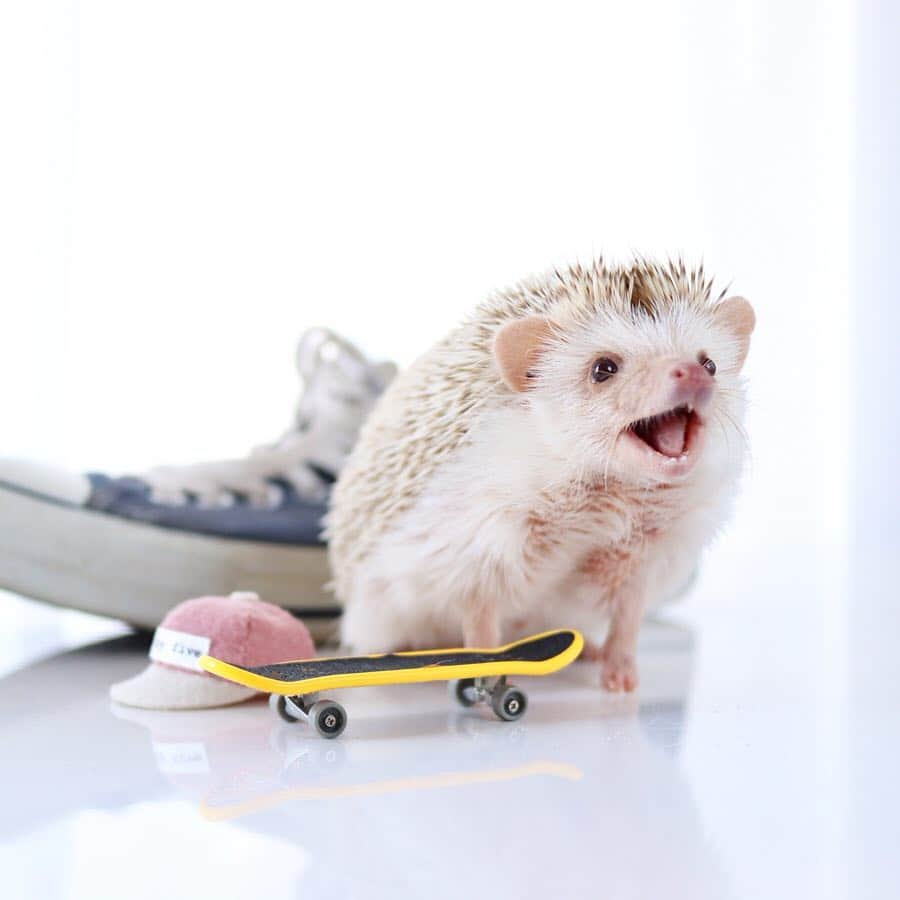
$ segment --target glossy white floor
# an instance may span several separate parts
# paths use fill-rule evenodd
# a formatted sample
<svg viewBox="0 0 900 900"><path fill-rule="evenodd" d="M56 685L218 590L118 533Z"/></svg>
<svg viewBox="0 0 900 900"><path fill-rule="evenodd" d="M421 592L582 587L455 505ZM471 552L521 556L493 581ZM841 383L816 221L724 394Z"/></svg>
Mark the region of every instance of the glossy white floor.
<svg viewBox="0 0 900 900"><path fill-rule="evenodd" d="M873 631L843 628L839 612L857 591L876 591L882 573L867 568L858 582L846 556L812 548L768 549L766 566L756 554L734 552L730 541L710 558L691 600L669 616L673 624L648 626L642 650L642 685L637 697L610 697L597 689L592 669L579 663L555 677L526 681L532 703L525 719L513 726L452 706L442 684L345 692L351 723L340 741L324 742L302 725L282 725L261 702L205 713L149 713L110 707L107 685L143 666L145 643L111 624L2 595L0 658L8 670L0 682L0 834L0 865L7 897L344 897L564 896L725 898L896 896L898 867L890 837L897 796L895 763L900 749L896 681L878 660L891 657L896 622L872 622Z"/></svg>
<svg viewBox="0 0 900 900"><path fill-rule="evenodd" d="M77 3L5 4L0 51L11 102L0 105L10 139L0 143L3 332L0 452L116 471L241 451L281 422L295 386L286 364L296 329L323 322L407 363L488 290L555 260L685 248L750 297L760 317L749 361L753 466L732 526L707 558L693 594L645 635L637 696L607 697L583 665L527 685L532 706L516 726L452 707L441 685L348 692L349 730L332 744L274 719L262 703L204 713L150 714L110 708L108 684L141 668L146 647L117 625L0 594L0 897L7 898L467 898L893 899L899 896L900 727L898 425L900 308L896 256L900 204L897 45L900 5L882 0L660 3L479 5L430 18L390 4L155 4Z"/></svg>

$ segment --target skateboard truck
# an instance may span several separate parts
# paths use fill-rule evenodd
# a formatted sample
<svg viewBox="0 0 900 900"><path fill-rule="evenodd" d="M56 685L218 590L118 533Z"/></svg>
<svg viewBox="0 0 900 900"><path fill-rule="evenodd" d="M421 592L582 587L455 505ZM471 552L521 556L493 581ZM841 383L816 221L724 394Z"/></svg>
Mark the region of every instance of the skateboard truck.
<svg viewBox="0 0 900 900"><path fill-rule="evenodd" d="M507 683L505 675L494 679L481 677L452 680L449 684L450 693L462 707L469 708L479 703L489 703L497 717L505 721L515 721L523 716L527 708L527 696L520 688ZM345 729L347 722L347 715L343 706L336 701L325 699L319 700L317 694L301 695L287 695L272 693L269 698L269 706L283 720L290 723L307 720L322 737L329 739L338 737Z"/></svg>
<svg viewBox="0 0 900 900"><path fill-rule="evenodd" d="M284 695L272 693L269 698L269 705L285 722L294 723L303 720L309 721L321 736L329 739L338 737L345 729L347 722L347 713L340 703L330 700L317 700L318 694L300 695Z"/></svg>
<svg viewBox="0 0 900 900"><path fill-rule="evenodd" d="M497 717L506 721L515 721L523 716L527 708L527 696L520 688L507 683L506 676L500 676L491 683L491 679L485 677L467 678L452 680L449 685L451 696L455 698L460 705L467 708L479 703L489 703Z"/></svg>

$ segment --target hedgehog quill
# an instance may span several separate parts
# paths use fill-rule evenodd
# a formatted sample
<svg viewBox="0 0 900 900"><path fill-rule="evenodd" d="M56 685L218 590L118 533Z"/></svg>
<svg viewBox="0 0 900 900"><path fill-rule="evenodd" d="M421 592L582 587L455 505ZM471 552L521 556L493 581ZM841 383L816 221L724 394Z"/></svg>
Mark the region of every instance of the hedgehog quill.
<svg viewBox="0 0 900 900"><path fill-rule="evenodd" d="M741 374L756 318L745 298L717 296L701 267L639 259L620 266L599 261L550 272L487 298L472 315L395 380L369 418L334 491L328 526L335 590L345 607L342 640L357 652L448 646L490 647L548 627L579 627L589 638L584 655L600 665L602 686L611 691L632 691L637 685L635 654L641 618L687 581L702 551L726 519L747 450L743 427L745 392Z"/></svg>

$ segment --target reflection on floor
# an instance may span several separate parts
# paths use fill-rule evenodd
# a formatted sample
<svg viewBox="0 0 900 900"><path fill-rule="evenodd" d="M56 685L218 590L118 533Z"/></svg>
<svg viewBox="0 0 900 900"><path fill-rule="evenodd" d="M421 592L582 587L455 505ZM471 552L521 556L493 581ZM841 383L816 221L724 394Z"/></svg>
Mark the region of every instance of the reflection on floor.
<svg viewBox="0 0 900 900"><path fill-rule="evenodd" d="M181 887L232 897L252 883L268 897L313 896L395 895L399 884L407 896L535 896L551 868L553 883L562 896L584 896L602 884L608 896L656 896L678 884L682 896L721 898L729 893L677 762L694 647L689 631L663 624L647 631L642 649L643 687L640 699L602 694L594 668L580 663L552 678L521 680L532 701L525 720L502 724L485 709L461 710L452 703L443 683L359 689L336 695L352 713L349 728L339 741L325 742L303 723L288 725L272 715L265 702L191 713L148 712L109 705L106 686L142 666L147 640L129 635L57 655L17 671L0 681L0 739L4 748L6 811L0 829L2 870L16 872L23 888L43 881L48 852L58 861L70 896L98 896L130 872L142 872L134 896L159 896L165 878L141 863L146 858L186 860L179 876ZM208 851L218 863L187 864Z"/></svg>

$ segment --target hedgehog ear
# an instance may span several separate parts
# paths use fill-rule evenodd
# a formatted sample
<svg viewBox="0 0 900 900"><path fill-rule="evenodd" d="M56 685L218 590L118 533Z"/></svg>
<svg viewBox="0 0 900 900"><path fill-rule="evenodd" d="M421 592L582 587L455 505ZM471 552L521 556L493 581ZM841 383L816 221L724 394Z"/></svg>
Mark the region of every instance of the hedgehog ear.
<svg viewBox="0 0 900 900"><path fill-rule="evenodd" d="M737 296L726 299L717 304L714 310L715 321L722 326L738 344L737 367L739 371L743 365L749 350L750 338L755 326L756 319L754 311L750 303L742 297Z"/></svg>
<svg viewBox="0 0 900 900"><path fill-rule="evenodd" d="M552 323L547 319L536 315L526 318L513 320L502 326L495 335L493 345L493 354L502 379L513 391L520 392L528 388L533 377L532 369L548 339L552 334Z"/></svg>

